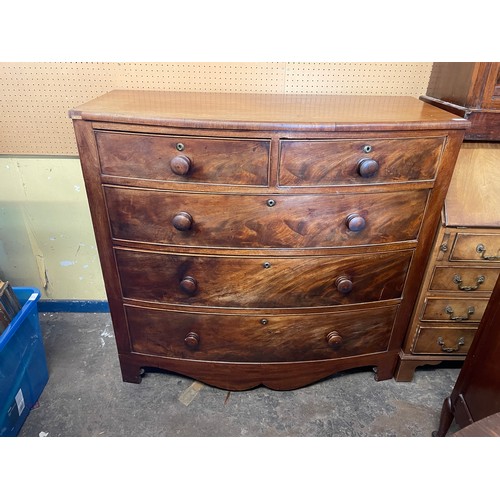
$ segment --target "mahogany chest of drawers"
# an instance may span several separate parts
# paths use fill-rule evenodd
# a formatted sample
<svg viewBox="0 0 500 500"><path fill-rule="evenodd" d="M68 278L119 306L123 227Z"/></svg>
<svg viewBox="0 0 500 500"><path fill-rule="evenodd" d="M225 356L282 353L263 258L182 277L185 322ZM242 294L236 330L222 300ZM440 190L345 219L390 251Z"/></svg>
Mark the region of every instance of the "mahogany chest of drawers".
<svg viewBox="0 0 500 500"><path fill-rule="evenodd" d="M262 385L281 390L298 388L345 369L374 366L378 381L392 377L429 254L440 211L468 122L413 98L185 93L142 91L114 91L69 112L73 120L115 333L123 380L138 383L144 367L154 367L183 374L223 389L240 390Z"/></svg>

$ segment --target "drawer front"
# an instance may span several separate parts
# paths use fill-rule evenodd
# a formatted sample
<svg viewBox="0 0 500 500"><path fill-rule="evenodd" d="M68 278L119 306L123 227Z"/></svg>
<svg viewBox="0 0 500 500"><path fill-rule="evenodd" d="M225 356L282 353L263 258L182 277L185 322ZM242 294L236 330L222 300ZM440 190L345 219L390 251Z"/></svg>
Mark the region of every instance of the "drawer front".
<svg viewBox="0 0 500 500"><path fill-rule="evenodd" d="M491 269L480 268L458 267L440 267L436 267L430 284L429 289L433 291L460 291L465 293L478 292L491 292L500 273L500 269L490 268Z"/></svg>
<svg viewBox="0 0 500 500"><path fill-rule="evenodd" d="M461 327L457 328L435 327L419 327L414 345L412 351L415 354L458 355L464 355L468 352L477 328L473 328Z"/></svg>
<svg viewBox="0 0 500 500"><path fill-rule="evenodd" d="M279 181L280 185L299 186L392 183L434 179L444 141L443 137L430 138L378 139L312 141L284 140L280 142L280 156Z"/></svg>
<svg viewBox="0 0 500 500"><path fill-rule="evenodd" d="M331 306L400 298L413 251L406 251L344 257L306 257L274 258L197 256L134 251L115 249L124 298L175 304L221 307L262 308L290 308Z"/></svg>
<svg viewBox="0 0 500 500"><path fill-rule="evenodd" d="M397 307L360 310L355 317L350 313L269 316L265 317L254 315L243 316L224 314L194 314L126 307L133 352L144 354L185 359L243 362L282 362L303 361L338 358L386 351L388 344Z"/></svg>
<svg viewBox="0 0 500 500"><path fill-rule="evenodd" d="M485 263L495 263L500 264L500 234L470 234L458 233L449 257L450 261L479 261Z"/></svg>
<svg viewBox="0 0 500 500"><path fill-rule="evenodd" d="M452 298L442 299L428 298L425 303L423 312L421 317L422 321L446 321L452 323L476 323L480 322L489 299L483 299L472 297L468 299Z"/></svg>
<svg viewBox="0 0 500 500"><path fill-rule="evenodd" d="M105 187L105 191L113 237L117 239L183 246L242 248L320 248L390 243L417 239L427 198L427 190L405 192L352 195L226 195L218 194L212 195L110 187Z"/></svg>
<svg viewBox="0 0 500 500"><path fill-rule="evenodd" d="M178 137L105 132L97 132L96 136L102 173L107 175L176 182L266 186L268 181L270 140L226 139Z"/></svg>

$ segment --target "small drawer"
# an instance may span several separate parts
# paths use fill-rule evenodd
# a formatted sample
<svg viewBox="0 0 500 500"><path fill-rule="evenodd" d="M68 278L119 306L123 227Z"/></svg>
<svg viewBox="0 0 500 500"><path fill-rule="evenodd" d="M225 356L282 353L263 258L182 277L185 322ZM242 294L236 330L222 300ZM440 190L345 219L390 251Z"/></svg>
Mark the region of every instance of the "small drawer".
<svg viewBox="0 0 500 500"><path fill-rule="evenodd" d="M500 264L500 234L473 234L457 233L453 247L450 253L449 261L478 261L485 263Z"/></svg>
<svg viewBox="0 0 500 500"><path fill-rule="evenodd" d="M462 327L456 328L448 327L429 327L423 326L418 328L417 335L411 352L415 354L458 355L463 355L467 354L473 339L474 335L478 327L472 328Z"/></svg>
<svg viewBox="0 0 500 500"><path fill-rule="evenodd" d="M303 308L323 307L400 298L413 251L405 251L335 257L243 257L199 256L117 249L115 251L124 298L164 303L216 307L249 308Z"/></svg>
<svg viewBox="0 0 500 500"><path fill-rule="evenodd" d="M421 318L422 321L444 321L452 323L476 323L480 322L489 299L480 299L473 297L469 299L452 298L446 299L428 298L425 302Z"/></svg>
<svg viewBox="0 0 500 500"><path fill-rule="evenodd" d="M341 195L268 195L200 194L104 186L113 237L117 239L178 246L242 248L322 248L380 244L415 240L418 236L427 199L427 190L405 192Z"/></svg>
<svg viewBox="0 0 500 500"><path fill-rule="evenodd" d="M284 186L303 186L361 184L399 183L413 181L434 179L444 143L444 137L435 138L367 139L331 140L281 140L280 148L279 183Z"/></svg>
<svg viewBox="0 0 500 500"><path fill-rule="evenodd" d="M432 291L457 291L466 293L477 292L491 292L500 273L500 269L490 268L450 267L445 267L437 266L434 271L429 288Z"/></svg>
<svg viewBox="0 0 500 500"><path fill-rule="evenodd" d="M196 314L125 306L133 352L142 354L175 358L214 361L249 362L281 362L308 361L347 357L386 351L396 312L398 306L372 309L360 309L354 317L352 312L331 314L264 316L260 315Z"/></svg>
<svg viewBox="0 0 500 500"><path fill-rule="evenodd" d="M162 181L196 183L266 186L268 181L270 140L180 137L142 134L103 132L96 132L101 170L104 175Z"/></svg>

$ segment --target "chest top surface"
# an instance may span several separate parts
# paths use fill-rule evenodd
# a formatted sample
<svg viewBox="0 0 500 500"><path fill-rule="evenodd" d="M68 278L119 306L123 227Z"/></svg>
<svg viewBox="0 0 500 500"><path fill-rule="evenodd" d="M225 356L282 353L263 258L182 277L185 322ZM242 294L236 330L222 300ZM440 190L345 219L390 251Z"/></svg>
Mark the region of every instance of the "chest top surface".
<svg viewBox="0 0 500 500"><path fill-rule="evenodd" d="M411 97L268 94L246 94L115 90L71 110L68 115L73 119L98 121L214 129L272 130L331 131L408 130L417 129L463 129L468 127L469 121Z"/></svg>

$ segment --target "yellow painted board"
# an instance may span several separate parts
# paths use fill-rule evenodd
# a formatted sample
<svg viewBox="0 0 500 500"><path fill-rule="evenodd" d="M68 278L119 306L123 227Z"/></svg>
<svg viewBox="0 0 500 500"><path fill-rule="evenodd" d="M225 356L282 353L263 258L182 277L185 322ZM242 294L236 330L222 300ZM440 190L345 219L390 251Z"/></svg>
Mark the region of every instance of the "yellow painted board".
<svg viewBox="0 0 500 500"><path fill-rule="evenodd" d="M15 286L34 286L42 290L42 298L59 299L106 300L103 282L79 159L44 158L0 157L0 273L2 278L8 280Z"/></svg>

